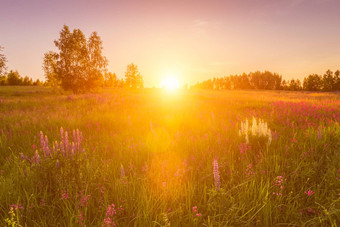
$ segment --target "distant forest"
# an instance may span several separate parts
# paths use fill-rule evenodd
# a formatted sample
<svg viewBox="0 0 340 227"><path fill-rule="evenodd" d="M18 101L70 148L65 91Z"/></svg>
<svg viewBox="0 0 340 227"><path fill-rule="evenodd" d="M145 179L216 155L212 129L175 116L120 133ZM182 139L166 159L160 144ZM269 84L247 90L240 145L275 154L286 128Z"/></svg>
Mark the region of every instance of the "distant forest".
<svg viewBox="0 0 340 227"><path fill-rule="evenodd" d="M268 90L288 90L297 91L301 90L312 91L340 91L340 70L336 70L334 73L330 70L327 70L324 75L313 74L308 76L304 78L302 82L299 79L283 80L281 75L267 71L263 72L258 71L249 73L249 74L244 73L241 75L233 75L217 78L210 79L202 82L199 82L190 88L197 89L211 89L220 90L243 89Z"/></svg>

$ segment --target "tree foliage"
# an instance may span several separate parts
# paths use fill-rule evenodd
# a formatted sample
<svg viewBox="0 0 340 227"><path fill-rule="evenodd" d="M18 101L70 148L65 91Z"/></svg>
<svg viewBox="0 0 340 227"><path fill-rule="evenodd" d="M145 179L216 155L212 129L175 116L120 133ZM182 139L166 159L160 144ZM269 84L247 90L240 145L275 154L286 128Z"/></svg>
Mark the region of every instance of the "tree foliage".
<svg viewBox="0 0 340 227"><path fill-rule="evenodd" d="M22 79L19 73L17 72L19 71L15 71L11 70L8 74L7 77L7 81L8 85L21 85Z"/></svg>
<svg viewBox="0 0 340 227"><path fill-rule="evenodd" d="M27 77L29 76L22 77L17 70L13 71L14 70L10 70L10 71L5 78L5 80L0 82L1 85L6 85L17 86L21 85L22 86L39 85L41 85L41 83L37 84L38 79L36 82L33 82L32 78Z"/></svg>
<svg viewBox="0 0 340 227"><path fill-rule="evenodd" d="M263 72L257 71L256 72L252 72L248 74L244 73L241 75L232 75L220 78L215 78L204 81L195 85L194 88L215 89L219 90L224 89L267 89L272 90L281 88L282 77L278 74L267 71Z"/></svg>
<svg viewBox="0 0 340 227"><path fill-rule="evenodd" d="M104 81L104 85L105 87L116 88L123 88L124 86L124 80L122 79L118 79L117 75L114 73L110 72L106 72L105 74Z"/></svg>
<svg viewBox="0 0 340 227"><path fill-rule="evenodd" d="M6 74L7 67L6 66L7 59L5 55L2 53L4 48L1 45L0 48L0 77L5 76Z"/></svg>
<svg viewBox="0 0 340 227"><path fill-rule="evenodd" d="M322 81L322 77L320 75L316 74L312 74L305 78L304 79L303 83L303 87L305 90L312 91L320 91L322 88L323 83Z"/></svg>
<svg viewBox="0 0 340 227"><path fill-rule="evenodd" d="M44 56L43 69L45 73L45 77L48 85L52 86L56 86L60 85L60 82L57 76L57 62L58 56L55 52L51 51L50 51L44 54Z"/></svg>
<svg viewBox="0 0 340 227"><path fill-rule="evenodd" d="M54 41L55 45L59 52L48 52L45 54L43 68L45 72L45 76L48 82L53 85L59 84L66 90L71 90L75 93L84 92L98 88L102 84L104 79L103 77L106 70L107 60L103 53L102 41L96 32L93 32L87 40L83 32L79 29L75 29L71 32L68 26L64 25L63 29L61 30L59 39Z"/></svg>
<svg viewBox="0 0 340 227"><path fill-rule="evenodd" d="M128 65L127 68L125 75L125 86L129 88L143 88L144 84L143 78L138 70L138 66L132 63Z"/></svg>
<svg viewBox="0 0 340 227"><path fill-rule="evenodd" d="M195 84L192 88L208 89L214 89L218 90L225 89L254 89L277 90L289 90L324 91L340 91L340 70L336 70L334 74L331 70L327 70L323 76L316 74L312 74L303 79L303 84L299 79L283 80L281 75L267 71L263 72L258 71L249 73L249 74L244 73L241 75L233 75L217 78L209 79L205 81Z"/></svg>

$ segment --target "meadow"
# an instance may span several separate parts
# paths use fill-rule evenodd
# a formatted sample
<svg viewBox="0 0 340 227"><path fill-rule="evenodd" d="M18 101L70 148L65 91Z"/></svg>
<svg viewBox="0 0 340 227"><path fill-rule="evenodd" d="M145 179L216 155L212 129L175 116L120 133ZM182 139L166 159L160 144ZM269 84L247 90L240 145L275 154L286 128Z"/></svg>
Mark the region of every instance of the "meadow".
<svg viewBox="0 0 340 227"><path fill-rule="evenodd" d="M171 93L156 89L125 90L121 89L105 90L97 94L74 95L46 87L0 87L0 226L336 226L340 224L340 94L278 91L217 91L181 90Z"/></svg>

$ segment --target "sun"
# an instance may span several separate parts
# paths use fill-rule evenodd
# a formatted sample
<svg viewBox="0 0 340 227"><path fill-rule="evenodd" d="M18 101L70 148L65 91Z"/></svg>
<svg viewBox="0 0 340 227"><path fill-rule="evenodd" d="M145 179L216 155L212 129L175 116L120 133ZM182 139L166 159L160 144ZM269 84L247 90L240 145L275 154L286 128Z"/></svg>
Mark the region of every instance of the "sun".
<svg viewBox="0 0 340 227"><path fill-rule="evenodd" d="M169 91L173 91L179 88L180 87L178 79L174 76L169 76L165 77L162 81L160 85L161 85L161 88L164 88Z"/></svg>

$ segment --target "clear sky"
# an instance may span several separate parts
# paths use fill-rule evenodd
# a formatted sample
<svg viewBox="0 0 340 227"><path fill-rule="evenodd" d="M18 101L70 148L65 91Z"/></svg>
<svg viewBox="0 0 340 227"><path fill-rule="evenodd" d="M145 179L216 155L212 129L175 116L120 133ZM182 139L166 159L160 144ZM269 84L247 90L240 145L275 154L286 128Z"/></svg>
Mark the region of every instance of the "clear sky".
<svg viewBox="0 0 340 227"><path fill-rule="evenodd" d="M122 79L127 65L132 62L138 65L147 86L159 86L160 81L169 73L179 77L180 82L192 84L209 78L260 70L268 70L282 74L285 79L302 78L311 73L323 74L327 69L335 70L340 68L340 0L187 0L78 0L0 0L0 45L4 47L4 52L7 57L9 69L17 69L22 76L28 75L33 78L44 78L42 68L43 54L50 50L56 51L53 41L59 37L59 33L65 23L72 29L79 27L88 37L92 31L97 31L103 41L104 53L109 61L108 69Z"/></svg>

